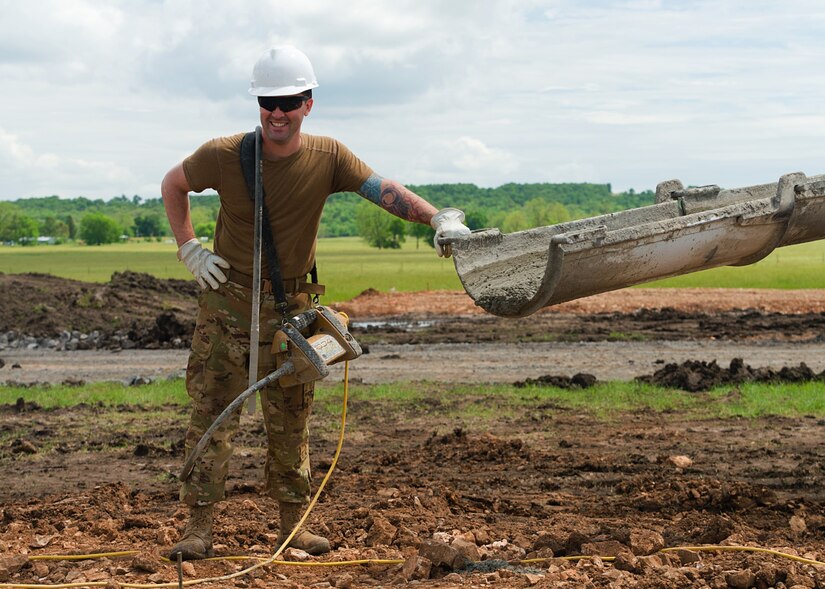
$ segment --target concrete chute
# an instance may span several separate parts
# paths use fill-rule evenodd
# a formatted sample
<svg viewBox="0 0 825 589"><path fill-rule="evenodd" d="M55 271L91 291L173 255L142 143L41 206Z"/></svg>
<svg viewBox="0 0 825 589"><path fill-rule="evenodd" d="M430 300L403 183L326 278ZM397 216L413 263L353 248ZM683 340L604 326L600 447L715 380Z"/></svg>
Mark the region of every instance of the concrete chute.
<svg viewBox="0 0 825 589"><path fill-rule="evenodd" d="M747 265L762 259L776 248L825 238L825 175L806 177L802 172L783 175L778 182L735 189L724 189L714 186L685 189L677 179L657 185L655 204L649 206L503 235L497 228L478 231L451 243L455 267L465 289L478 306L495 315L514 317L527 316L546 306L654 280L726 265Z"/></svg>

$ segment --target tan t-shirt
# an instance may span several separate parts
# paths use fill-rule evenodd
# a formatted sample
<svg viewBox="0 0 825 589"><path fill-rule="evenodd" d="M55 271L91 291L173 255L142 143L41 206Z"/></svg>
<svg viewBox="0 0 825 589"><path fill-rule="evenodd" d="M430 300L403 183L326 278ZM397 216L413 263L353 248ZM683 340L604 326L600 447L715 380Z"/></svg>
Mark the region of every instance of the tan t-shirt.
<svg viewBox="0 0 825 589"><path fill-rule="evenodd" d="M301 134L301 150L283 160L263 162L263 181L267 208L278 254L282 277L286 279L306 276L314 264L317 235L323 207L328 196L336 192L357 191L372 173L371 169L342 144L333 138ZM240 164L239 149L244 133L213 139L204 144L183 162L183 169L191 190L198 193L210 187L218 192L221 204L216 224L215 252L229 262L232 268L247 275L252 275L253 239L254 229L253 204L248 194ZM262 261L262 275L269 277L265 257Z"/></svg>

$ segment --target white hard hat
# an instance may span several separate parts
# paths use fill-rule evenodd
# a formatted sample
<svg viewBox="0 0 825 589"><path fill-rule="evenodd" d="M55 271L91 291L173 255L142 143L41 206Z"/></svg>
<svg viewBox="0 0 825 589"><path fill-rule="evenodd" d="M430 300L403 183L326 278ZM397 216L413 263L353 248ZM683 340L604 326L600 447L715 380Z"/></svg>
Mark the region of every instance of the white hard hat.
<svg viewBox="0 0 825 589"><path fill-rule="evenodd" d="M277 46L270 49L261 56L254 66L249 93L254 96L285 96L294 95L319 86L312 65L304 53L292 46Z"/></svg>

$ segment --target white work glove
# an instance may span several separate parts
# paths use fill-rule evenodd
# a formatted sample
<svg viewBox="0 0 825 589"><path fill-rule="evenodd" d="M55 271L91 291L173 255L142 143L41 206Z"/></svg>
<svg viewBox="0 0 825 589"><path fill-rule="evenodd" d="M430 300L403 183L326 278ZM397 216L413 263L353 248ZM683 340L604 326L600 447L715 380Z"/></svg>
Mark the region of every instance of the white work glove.
<svg viewBox="0 0 825 589"><path fill-rule="evenodd" d="M435 231L434 244L436 251L440 257L451 257L451 247L449 243L438 243L442 240L458 238L470 234L471 230L463 224L465 216L462 210L454 208L445 208L438 211L432 218L430 224Z"/></svg>
<svg viewBox="0 0 825 589"><path fill-rule="evenodd" d="M214 289L218 289L220 284L227 281L227 277L220 268L229 269L230 265L226 260L208 250L203 248L197 238L193 238L180 246L177 255L178 259L183 262L187 269L191 272L202 289L206 289L207 285Z"/></svg>

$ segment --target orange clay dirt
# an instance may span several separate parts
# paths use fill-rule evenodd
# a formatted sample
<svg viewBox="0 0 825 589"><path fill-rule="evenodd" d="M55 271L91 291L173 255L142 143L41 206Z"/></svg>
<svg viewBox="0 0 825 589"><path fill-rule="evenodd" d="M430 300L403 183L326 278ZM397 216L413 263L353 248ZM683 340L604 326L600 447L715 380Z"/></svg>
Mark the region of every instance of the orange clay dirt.
<svg viewBox="0 0 825 589"><path fill-rule="evenodd" d="M419 384L427 402L373 400L358 383L351 386L347 431L341 458L308 524L331 539L333 552L312 562L386 558L405 562L328 567L268 566L235 579L208 583L206 587L457 587L674 588L824 587L825 567L764 553L677 551L662 553L659 549L701 545L759 546L820 561L825 560L825 420L818 418L695 419L683 414L646 411L620 413L604 418L542 400L540 388L521 405L473 391L479 368L468 353L460 359L465 392L435 380ZM0 585L109 586L168 583L177 587L177 567L161 559L159 550L177 541L186 517L178 503L175 476L181 465L186 409L172 405L158 409L135 404L113 408L97 405L45 410L36 403L44 385L22 390L20 401L0 408ZM776 351L815 346L822 342L825 293L818 291L687 291L631 289L565 304L523 320L501 320L479 313L462 293L366 294L339 306L367 325L356 334L376 353L389 345L426 346L428 337L440 341L442 355L429 358L428 364L455 363L449 347L498 343L504 356L518 357L523 343L553 336L558 343L607 342L619 332L630 338L621 343L664 344L679 339L733 346L752 341ZM215 535L217 555L267 556L274 551L278 516L272 501L261 494L265 435L258 415L244 418L229 477L228 500L218 505ZM340 406L317 404L312 424L312 450L316 487L335 454ZM151 300L167 297L155 314L174 306L181 325L191 320L192 305L155 287L134 297L145 305L134 316L152 319ZM184 580L225 575L251 563L222 560L184 565ZM63 283L64 296L83 286L90 300L108 301L105 313L118 313L115 300L101 288ZM83 554L135 550L137 555L74 561L37 559L46 555ZM736 402L744 393L732 384L720 398L690 392L701 404ZM25 317L15 320L5 306L2 330L25 330ZM431 322L418 331L405 330L385 320L424 320ZM566 557L597 554L611 559L521 561L526 558ZM29 299L27 304L63 305L54 299ZM62 320L72 321L71 304L65 305Z"/></svg>

